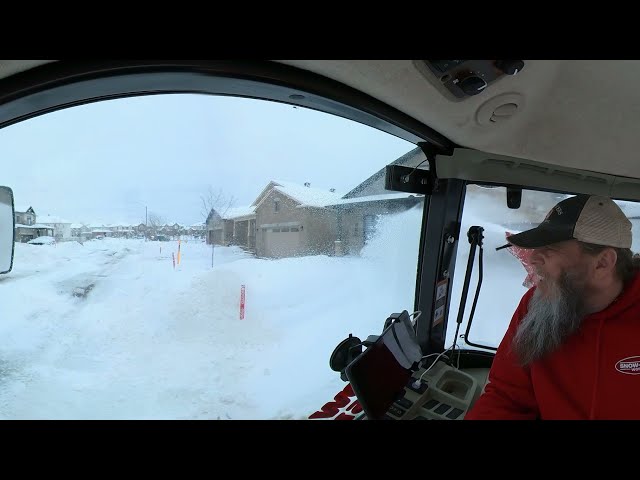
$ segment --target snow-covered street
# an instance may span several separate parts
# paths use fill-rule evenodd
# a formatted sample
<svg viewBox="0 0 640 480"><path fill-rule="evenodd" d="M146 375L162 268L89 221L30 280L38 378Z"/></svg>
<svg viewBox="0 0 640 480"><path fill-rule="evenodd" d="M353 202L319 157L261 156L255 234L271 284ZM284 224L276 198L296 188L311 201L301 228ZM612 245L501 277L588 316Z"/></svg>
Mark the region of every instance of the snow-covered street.
<svg viewBox="0 0 640 480"><path fill-rule="evenodd" d="M380 333L387 315L413 307L420 210L412 210L385 218L379 225L379 232L358 257L315 256L269 260L250 257L237 247L215 247L213 269L211 247L199 241L181 241L181 263L174 268L172 256L177 256L178 242L146 242L142 240L110 239L41 245L16 244L14 269L0 278L0 419L305 419L344 387L344 382L329 367L329 356L337 344L351 333L361 338ZM504 228L479 217L487 209L477 202L469 204L462 231L475 224L485 227L484 281L472 328L473 341L497 345L525 288L521 285L526 273L517 260L505 251L495 252L495 247L504 243ZM469 248L468 242L461 242L451 303L448 343L452 340ZM476 284L477 266L472 279L461 334L465 328ZM246 315L240 320L241 286L245 285Z"/></svg>

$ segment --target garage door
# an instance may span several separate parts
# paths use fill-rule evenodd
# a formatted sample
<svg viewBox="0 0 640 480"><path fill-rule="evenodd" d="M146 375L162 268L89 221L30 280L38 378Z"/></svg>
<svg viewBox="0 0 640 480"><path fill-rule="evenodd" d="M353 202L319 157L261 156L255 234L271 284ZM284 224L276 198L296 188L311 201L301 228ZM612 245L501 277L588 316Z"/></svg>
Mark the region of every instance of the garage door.
<svg viewBox="0 0 640 480"><path fill-rule="evenodd" d="M263 232L265 236L265 256L276 258L294 256L300 252L300 233L298 227L272 227Z"/></svg>

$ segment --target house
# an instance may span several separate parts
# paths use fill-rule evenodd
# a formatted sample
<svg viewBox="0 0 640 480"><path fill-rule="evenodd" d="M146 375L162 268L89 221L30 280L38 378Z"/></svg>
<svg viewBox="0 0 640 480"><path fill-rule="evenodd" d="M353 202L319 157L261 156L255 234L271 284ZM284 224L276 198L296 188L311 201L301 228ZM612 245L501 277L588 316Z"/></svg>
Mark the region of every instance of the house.
<svg viewBox="0 0 640 480"><path fill-rule="evenodd" d="M121 222L109 225L113 237L124 238L132 238L135 234L135 230L136 226L130 223L126 222Z"/></svg>
<svg viewBox="0 0 640 480"><path fill-rule="evenodd" d="M308 182L303 185L284 181L270 181L250 206L229 209L222 214L212 209L207 218L207 242L222 245L240 245L255 253L259 257L276 258L306 255L358 255L366 243L375 233L378 220L381 216L401 212L423 204L425 196L385 190L386 167L381 169L344 195L337 194L334 189L323 189L312 187ZM416 166L424 160L424 153L418 147L395 160L392 164L411 166Z"/></svg>
<svg viewBox="0 0 640 480"><path fill-rule="evenodd" d="M46 215L40 217L39 223L45 225L52 227L54 231L54 236L57 241L67 241L72 240L72 236L71 229L72 222L66 220L54 215Z"/></svg>
<svg viewBox="0 0 640 480"><path fill-rule="evenodd" d="M366 243L375 234L377 222L380 216L401 212L423 204L425 198L421 195L389 191L385 189L386 166L341 197L334 189L314 189L308 182L303 185L271 180L252 205L255 209L257 234L256 255L262 257L281 257L323 254L330 255L359 254ZM424 154L420 148L416 148L391 163L397 165L416 166L425 159Z"/></svg>
<svg viewBox="0 0 640 480"><path fill-rule="evenodd" d="M260 257L269 257L273 258L306 255L333 254L337 232L337 211L326 207L337 202L342 198L334 191L311 187L310 182L303 185L281 181L270 181L251 206L255 208L256 242L256 255Z"/></svg>
<svg viewBox="0 0 640 480"><path fill-rule="evenodd" d="M36 223L36 216L35 212L31 206L14 206L15 220L15 224L28 225L32 225Z"/></svg>
<svg viewBox="0 0 640 480"><path fill-rule="evenodd" d="M311 187L308 183L304 186L290 182L278 181L270 181L250 206L230 208L221 214L212 208L207 218L207 242L222 245L238 245L260 256L273 258L314 254L332 254L334 247L336 224L335 225L336 212L326 209L325 205L339 200L340 196L334 192Z"/></svg>
<svg viewBox="0 0 640 480"><path fill-rule="evenodd" d="M201 239L205 239L207 234L207 226L205 222L201 222L199 223L193 224L188 227L188 233L194 237Z"/></svg>
<svg viewBox="0 0 640 480"><path fill-rule="evenodd" d="M230 230L234 245L244 246L248 250L255 253L256 249L256 216L255 207L251 206L249 207L242 207L230 208L225 212L224 219L227 225L231 222Z"/></svg>
<svg viewBox="0 0 640 480"><path fill-rule="evenodd" d="M14 206L15 220L15 242L24 243L36 238L43 236L54 236L54 230L51 226L36 223L36 214L34 210L31 206Z"/></svg>
<svg viewBox="0 0 640 480"><path fill-rule="evenodd" d="M75 240L81 241L81 242L91 238L91 228L87 224L81 223L71 223L71 238Z"/></svg>
<svg viewBox="0 0 640 480"><path fill-rule="evenodd" d="M255 207L251 206L228 208L221 214L212 208L207 218L207 235L206 240L207 244L215 243L221 245L237 245L255 253L256 243L256 221Z"/></svg>
<svg viewBox="0 0 640 480"><path fill-rule="evenodd" d="M25 243L36 238L44 236L54 237L54 229L50 226L39 224L28 225L16 224L15 227L15 242Z"/></svg>
<svg viewBox="0 0 640 480"><path fill-rule="evenodd" d="M103 227L92 227L88 237L88 239L102 239L106 237L111 237L112 233L110 229Z"/></svg>
<svg viewBox="0 0 640 480"><path fill-rule="evenodd" d="M227 208L222 214L213 208L210 212L205 223L206 227L206 244L214 243L220 245L237 245L255 252L255 208L252 206Z"/></svg>

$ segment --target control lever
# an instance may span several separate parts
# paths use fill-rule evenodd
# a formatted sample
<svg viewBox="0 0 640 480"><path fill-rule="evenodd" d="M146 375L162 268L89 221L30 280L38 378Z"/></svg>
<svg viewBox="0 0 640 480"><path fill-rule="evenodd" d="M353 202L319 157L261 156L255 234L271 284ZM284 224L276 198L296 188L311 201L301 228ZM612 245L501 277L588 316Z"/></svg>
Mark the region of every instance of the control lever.
<svg viewBox="0 0 640 480"><path fill-rule="evenodd" d="M462 337L468 345L489 349L496 351L497 349L493 347L474 343L469 340L469 333L476 307L483 279L483 227L477 226L471 226L468 232L468 239L471 244L467 267L460 304L458 312L456 332L454 338L457 338L459 329L461 325L467 298L470 280L473 268L475 257L476 247L479 247L478 278L478 282L470 314L465 333Z"/></svg>

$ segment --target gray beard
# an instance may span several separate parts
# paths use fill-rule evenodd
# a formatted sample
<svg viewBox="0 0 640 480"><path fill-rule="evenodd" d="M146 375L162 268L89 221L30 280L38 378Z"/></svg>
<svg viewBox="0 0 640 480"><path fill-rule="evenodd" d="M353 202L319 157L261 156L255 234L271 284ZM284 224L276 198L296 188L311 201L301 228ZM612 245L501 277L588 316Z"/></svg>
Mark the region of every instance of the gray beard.
<svg viewBox="0 0 640 480"><path fill-rule="evenodd" d="M564 271L558 281L551 284L547 297L537 288L530 300L527 313L521 322L514 337L512 347L521 364L525 366L544 357L555 350L571 335L579 328L584 317L585 306L584 308L585 288L578 280L578 276Z"/></svg>

